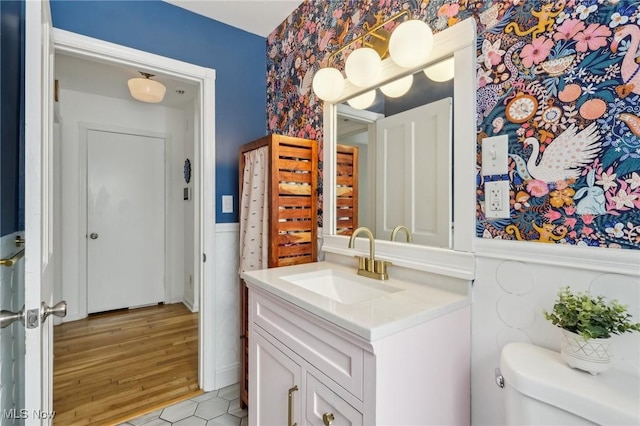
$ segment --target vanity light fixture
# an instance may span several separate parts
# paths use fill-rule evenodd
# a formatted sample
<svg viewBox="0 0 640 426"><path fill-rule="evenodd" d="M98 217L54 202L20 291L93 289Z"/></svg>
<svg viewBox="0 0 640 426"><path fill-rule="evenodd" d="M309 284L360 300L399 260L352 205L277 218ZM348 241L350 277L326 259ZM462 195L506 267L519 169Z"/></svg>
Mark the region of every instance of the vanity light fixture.
<svg viewBox="0 0 640 426"><path fill-rule="evenodd" d="M317 97L327 102L332 102L338 99L344 87L344 79L341 72L331 65L338 54L357 43L361 46L351 52L347 58L344 66L346 77L355 87L370 87L379 81L382 70L382 60L388 56L399 66L406 68L411 68L427 61L433 46L433 33L426 22L410 18L409 11L405 10L370 28L367 22L363 26L365 32L330 54L327 59L328 66L317 71L313 80L312 87ZM411 85L408 79L396 86L388 85L387 89L397 97L405 93ZM384 28L390 23L404 17L407 19L396 27L391 34ZM409 84L404 93L400 93L402 88Z"/></svg>
<svg viewBox="0 0 640 426"><path fill-rule="evenodd" d="M413 75L409 75L393 81L384 85L379 88L387 97L396 98L402 96L408 92L411 87L413 83Z"/></svg>
<svg viewBox="0 0 640 426"><path fill-rule="evenodd" d="M147 73L141 72L139 73L144 77L133 78L128 81L128 85L131 96L135 99L143 102L152 103L158 103L162 101L166 92L166 88L163 84L149 78L155 75Z"/></svg>
<svg viewBox="0 0 640 426"><path fill-rule="evenodd" d="M442 82L450 80L454 77L454 57L450 57L439 62L424 69L423 71L427 77L431 80L435 82Z"/></svg>
<svg viewBox="0 0 640 426"><path fill-rule="evenodd" d="M372 90L359 95L354 97L348 100L347 101L350 106L356 109L365 109L371 105L374 101L376 96L376 90Z"/></svg>

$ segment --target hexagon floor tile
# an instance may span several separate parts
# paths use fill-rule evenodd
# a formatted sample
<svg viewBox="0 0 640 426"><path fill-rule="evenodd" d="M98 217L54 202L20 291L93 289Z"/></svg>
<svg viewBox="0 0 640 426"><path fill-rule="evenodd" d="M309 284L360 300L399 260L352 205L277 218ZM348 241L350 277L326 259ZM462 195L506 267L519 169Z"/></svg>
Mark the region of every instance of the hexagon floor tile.
<svg viewBox="0 0 640 426"><path fill-rule="evenodd" d="M239 403L239 385L237 384L215 391L209 392L128 421L118 426L167 426L171 425L180 426L246 426L248 422L248 413L246 409L241 409Z"/></svg>

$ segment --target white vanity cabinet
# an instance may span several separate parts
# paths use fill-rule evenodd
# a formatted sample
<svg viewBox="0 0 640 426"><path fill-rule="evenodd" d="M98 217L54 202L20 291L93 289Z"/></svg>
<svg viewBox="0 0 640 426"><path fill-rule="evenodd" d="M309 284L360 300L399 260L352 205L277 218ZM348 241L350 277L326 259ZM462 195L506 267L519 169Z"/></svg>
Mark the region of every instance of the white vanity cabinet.
<svg viewBox="0 0 640 426"><path fill-rule="evenodd" d="M362 337L252 283L250 277L247 281L249 289L249 424L254 426L311 425L468 425L470 421L470 362L469 305L463 305L427 321L419 322L392 334L373 340Z"/></svg>

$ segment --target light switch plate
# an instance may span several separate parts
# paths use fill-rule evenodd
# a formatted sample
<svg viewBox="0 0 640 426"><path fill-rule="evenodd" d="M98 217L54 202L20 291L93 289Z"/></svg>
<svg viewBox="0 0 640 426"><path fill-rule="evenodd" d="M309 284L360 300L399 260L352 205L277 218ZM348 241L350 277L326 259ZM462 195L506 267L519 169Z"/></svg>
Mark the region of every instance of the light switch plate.
<svg viewBox="0 0 640 426"><path fill-rule="evenodd" d="M231 195L223 195L222 198L222 213L233 213L233 196Z"/></svg>
<svg viewBox="0 0 640 426"><path fill-rule="evenodd" d="M484 186L485 188L485 216L488 218L509 218L510 216L509 181L494 181L492 182L485 182Z"/></svg>
<svg viewBox="0 0 640 426"><path fill-rule="evenodd" d="M500 135L498 136L484 138L482 141L482 176L500 175L508 173L508 135Z"/></svg>

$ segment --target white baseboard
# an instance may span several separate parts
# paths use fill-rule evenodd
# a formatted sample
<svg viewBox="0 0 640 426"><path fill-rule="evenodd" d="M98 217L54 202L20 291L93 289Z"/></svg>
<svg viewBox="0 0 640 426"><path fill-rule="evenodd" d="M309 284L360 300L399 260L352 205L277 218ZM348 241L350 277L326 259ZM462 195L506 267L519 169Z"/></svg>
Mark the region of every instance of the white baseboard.
<svg viewBox="0 0 640 426"><path fill-rule="evenodd" d="M194 305L193 300L191 300L185 297L182 301L183 304L192 312L198 312L194 309Z"/></svg>
<svg viewBox="0 0 640 426"><path fill-rule="evenodd" d="M219 389L238 383L239 381L240 367L238 362L236 364L223 368L216 370L215 375L215 383L217 388Z"/></svg>

